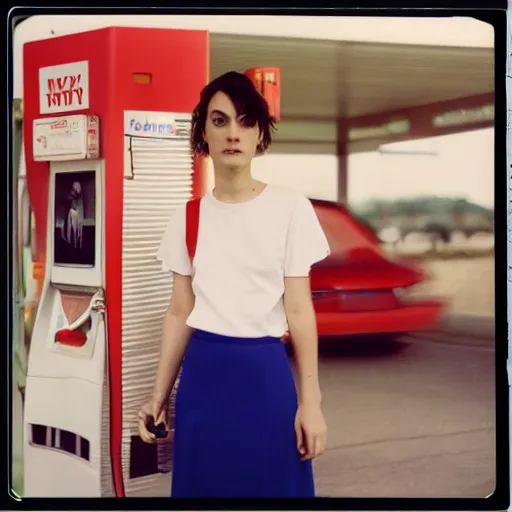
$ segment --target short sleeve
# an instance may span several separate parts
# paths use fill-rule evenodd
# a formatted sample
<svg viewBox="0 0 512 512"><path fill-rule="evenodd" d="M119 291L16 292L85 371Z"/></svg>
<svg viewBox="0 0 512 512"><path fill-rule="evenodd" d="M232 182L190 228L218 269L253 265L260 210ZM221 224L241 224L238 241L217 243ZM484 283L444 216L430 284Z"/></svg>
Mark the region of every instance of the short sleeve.
<svg viewBox="0 0 512 512"><path fill-rule="evenodd" d="M162 267L164 271L169 271L188 276L192 275L192 270L189 256L186 244L186 206L178 206L173 213L163 235L158 249L156 255L157 260L162 261Z"/></svg>
<svg viewBox="0 0 512 512"><path fill-rule="evenodd" d="M320 224L311 201L304 196L300 195L294 209L288 231L286 244L284 273L285 277L308 277L313 264L326 258L330 254L330 250L327 239Z"/></svg>

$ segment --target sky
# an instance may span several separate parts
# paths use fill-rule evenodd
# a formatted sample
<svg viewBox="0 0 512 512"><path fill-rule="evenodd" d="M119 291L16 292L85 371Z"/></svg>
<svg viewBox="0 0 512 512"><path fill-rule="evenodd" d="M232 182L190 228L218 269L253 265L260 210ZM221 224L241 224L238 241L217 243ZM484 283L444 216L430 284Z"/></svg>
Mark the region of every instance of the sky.
<svg viewBox="0 0 512 512"><path fill-rule="evenodd" d="M490 208L494 208L494 129L481 130L404 143L394 146L402 151L430 151L436 156L403 155L381 155L375 152L354 154L349 158L348 199L351 205L377 198L391 200L421 195L434 195L465 198L470 201ZM337 200L337 157L330 155L301 155L269 154L254 159L252 167L254 177L268 183L292 187L311 197L330 200ZM212 169L210 164L208 189L213 186Z"/></svg>
<svg viewBox="0 0 512 512"><path fill-rule="evenodd" d="M487 129L412 142L400 144L402 150L431 150L437 156L399 155L381 155L377 153L354 154L349 161L349 198L351 202L358 202L377 197L385 199L393 199L415 195L460 196L480 205L493 208L494 204L494 129Z"/></svg>

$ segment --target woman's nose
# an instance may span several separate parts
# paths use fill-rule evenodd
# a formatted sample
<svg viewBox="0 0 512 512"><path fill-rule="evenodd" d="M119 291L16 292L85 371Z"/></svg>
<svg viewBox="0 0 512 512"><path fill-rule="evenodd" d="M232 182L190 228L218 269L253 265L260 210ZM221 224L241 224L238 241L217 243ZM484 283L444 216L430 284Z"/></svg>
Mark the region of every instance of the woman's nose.
<svg viewBox="0 0 512 512"><path fill-rule="evenodd" d="M239 130L237 124L232 122L229 126L228 131L227 137L229 142L239 142L240 139L239 134Z"/></svg>

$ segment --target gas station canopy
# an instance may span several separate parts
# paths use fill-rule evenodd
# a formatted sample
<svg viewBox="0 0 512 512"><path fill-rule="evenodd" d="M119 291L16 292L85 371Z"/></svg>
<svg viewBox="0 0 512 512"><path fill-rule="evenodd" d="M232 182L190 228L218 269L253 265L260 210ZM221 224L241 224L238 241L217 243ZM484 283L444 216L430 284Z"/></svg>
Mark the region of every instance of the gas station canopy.
<svg viewBox="0 0 512 512"><path fill-rule="evenodd" d="M494 50L490 48L474 48L333 41L210 33L211 79L232 69L240 71L261 65L278 67L281 71L281 119L273 148L274 152L311 153L339 153L340 138L346 138L346 152L377 150L383 143L451 133L492 126L494 117Z"/></svg>

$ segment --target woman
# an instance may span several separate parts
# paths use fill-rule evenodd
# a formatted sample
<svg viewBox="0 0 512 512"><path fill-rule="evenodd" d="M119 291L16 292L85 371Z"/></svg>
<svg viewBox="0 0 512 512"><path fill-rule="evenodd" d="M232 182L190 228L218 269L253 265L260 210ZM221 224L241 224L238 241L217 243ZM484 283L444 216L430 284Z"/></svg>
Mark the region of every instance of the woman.
<svg viewBox="0 0 512 512"><path fill-rule="evenodd" d="M174 273L173 295L164 322L160 359L153 396L139 411L139 435L147 443L155 442L155 436L146 428L151 415L158 423L166 421L166 403L183 361L182 374L177 392L172 485L172 497L314 497L314 485L311 460L325 451L326 427L322 411L318 372L316 320L311 297L309 274L311 265L329 255L329 247L310 201L297 192L257 181L251 176L251 161L255 155L264 153L270 144L273 125L266 102L245 75L231 72L216 79L204 88L192 119L192 150L211 156L214 167L216 187L201 200L197 250L192 266L187 251L185 233L185 206L176 208L157 252L164 268ZM298 397L284 345L281 340L289 324L297 365Z"/></svg>

